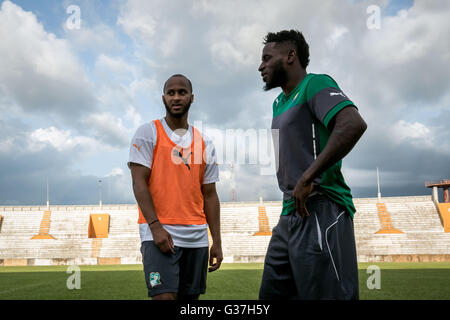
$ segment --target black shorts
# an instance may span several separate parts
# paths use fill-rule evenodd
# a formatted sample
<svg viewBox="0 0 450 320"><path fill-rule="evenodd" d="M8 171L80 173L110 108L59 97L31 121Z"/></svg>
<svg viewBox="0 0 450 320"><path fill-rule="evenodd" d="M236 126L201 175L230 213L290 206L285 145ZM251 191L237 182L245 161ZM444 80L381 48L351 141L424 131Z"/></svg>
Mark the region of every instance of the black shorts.
<svg viewBox="0 0 450 320"><path fill-rule="evenodd" d="M154 241L144 241L141 245L141 252L143 260L145 279L148 290L148 296L150 297L164 293L177 293L181 295L196 295L205 293L208 262L208 247L194 248L174 247L175 254L170 253L162 253L158 247L154 244Z"/></svg>
<svg viewBox="0 0 450 320"><path fill-rule="evenodd" d="M353 225L353 221L349 213L342 207L322 195L312 196L307 201L306 206L310 215L302 218L294 211L288 215L281 217L273 232L266 255L262 281L259 295L260 299L344 299L359 299L357 259Z"/></svg>

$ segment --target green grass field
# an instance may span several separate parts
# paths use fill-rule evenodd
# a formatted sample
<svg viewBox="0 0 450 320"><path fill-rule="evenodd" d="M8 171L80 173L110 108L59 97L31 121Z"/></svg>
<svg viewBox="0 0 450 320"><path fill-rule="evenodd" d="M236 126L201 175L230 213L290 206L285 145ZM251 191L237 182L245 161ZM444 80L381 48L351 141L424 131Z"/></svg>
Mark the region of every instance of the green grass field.
<svg viewBox="0 0 450 320"><path fill-rule="evenodd" d="M99 300L108 299L139 300L148 299L141 265L116 265L114 266L80 266L81 272L81 289L69 290L66 285L67 279L72 275L67 273L67 266L4 267L0 267L0 300L33 299L41 300L54 299L58 300L65 299ZM360 263L359 268L360 299L379 300L377 299L394 300L424 299L429 300L450 300L450 263ZM262 273L262 263L252 264L223 264L220 270L208 274L207 293L200 297L205 300L257 300ZM371 275L366 272L368 265L377 265L381 270L381 288L369 290L366 284L368 279Z"/></svg>

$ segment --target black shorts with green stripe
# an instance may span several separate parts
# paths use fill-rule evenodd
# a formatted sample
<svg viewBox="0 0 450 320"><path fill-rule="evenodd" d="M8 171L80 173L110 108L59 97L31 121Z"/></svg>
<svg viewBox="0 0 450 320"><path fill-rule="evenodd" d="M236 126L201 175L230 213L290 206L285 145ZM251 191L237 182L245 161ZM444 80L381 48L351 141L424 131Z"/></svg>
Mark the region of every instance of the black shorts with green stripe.
<svg viewBox="0 0 450 320"><path fill-rule="evenodd" d="M294 211L287 215L281 216L279 221L273 232L266 255L262 281L260 289L259 298L263 300L288 299L306 299L310 300L329 299L337 299L341 300L359 299L358 275L356 251L353 224L353 220L345 208L330 200L325 195L316 195L307 199L306 205L310 215L302 218Z"/></svg>
<svg viewBox="0 0 450 320"><path fill-rule="evenodd" d="M185 296L196 296L200 294L204 294L206 289L206 284L208 261L208 247L194 248L174 247L175 253L162 253L158 247L154 244L154 241L144 241L141 245L141 251L144 269L145 279L147 285L149 297L165 293L174 293Z"/></svg>

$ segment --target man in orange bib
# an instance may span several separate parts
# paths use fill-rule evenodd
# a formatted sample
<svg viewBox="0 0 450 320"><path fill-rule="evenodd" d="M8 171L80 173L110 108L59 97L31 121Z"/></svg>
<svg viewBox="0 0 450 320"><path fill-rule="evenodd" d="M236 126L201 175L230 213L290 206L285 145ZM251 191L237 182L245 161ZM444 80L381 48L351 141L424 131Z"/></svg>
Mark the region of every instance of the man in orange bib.
<svg viewBox="0 0 450 320"><path fill-rule="evenodd" d="M155 300L191 300L198 299L199 295L205 293L208 264L208 225L210 230L213 242L209 254L209 272L218 270L223 260L220 231L220 205L215 185L219 179L218 167L216 163L214 146L211 141L204 136L196 129L188 124L188 111L194 98L191 81L183 75L175 74L165 82L162 99L166 109L165 118L146 123L138 128L131 142L130 153L128 165L131 170L134 194L138 204L139 214L139 226L145 278L149 297Z"/></svg>

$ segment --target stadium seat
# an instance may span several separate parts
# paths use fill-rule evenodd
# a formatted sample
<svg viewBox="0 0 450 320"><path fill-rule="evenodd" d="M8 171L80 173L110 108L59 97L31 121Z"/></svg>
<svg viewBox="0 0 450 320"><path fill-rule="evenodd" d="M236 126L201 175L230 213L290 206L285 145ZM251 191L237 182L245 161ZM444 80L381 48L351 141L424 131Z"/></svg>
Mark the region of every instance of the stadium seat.
<svg viewBox="0 0 450 320"><path fill-rule="evenodd" d="M88 238L108 238L109 228L109 214L91 214L90 216L88 234Z"/></svg>
<svg viewBox="0 0 450 320"><path fill-rule="evenodd" d="M450 203L439 203L438 206L439 211L442 223L443 223L444 227L444 232L450 232Z"/></svg>

